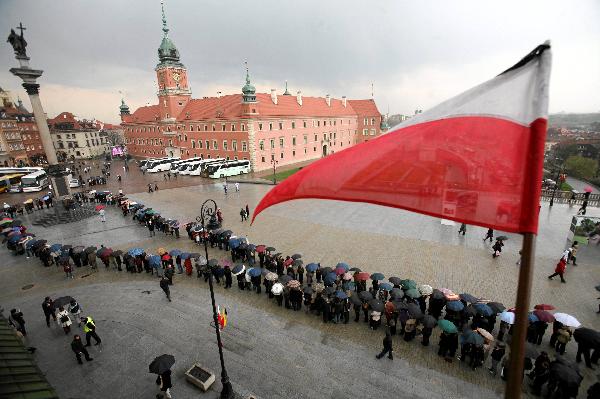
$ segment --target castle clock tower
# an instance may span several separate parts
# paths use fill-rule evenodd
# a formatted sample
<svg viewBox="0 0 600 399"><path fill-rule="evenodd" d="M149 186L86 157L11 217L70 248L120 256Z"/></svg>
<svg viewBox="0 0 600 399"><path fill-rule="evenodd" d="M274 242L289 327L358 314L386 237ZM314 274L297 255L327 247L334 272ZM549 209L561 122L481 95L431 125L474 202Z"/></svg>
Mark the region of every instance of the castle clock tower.
<svg viewBox="0 0 600 399"><path fill-rule="evenodd" d="M185 67L180 61L180 56L176 47L168 36L169 31L164 11L164 4L161 3L162 10L163 38L161 44L158 50L159 62L155 69L157 74L159 106L161 120L168 120L178 117L191 98L191 91L188 86L187 71Z"/></svg>

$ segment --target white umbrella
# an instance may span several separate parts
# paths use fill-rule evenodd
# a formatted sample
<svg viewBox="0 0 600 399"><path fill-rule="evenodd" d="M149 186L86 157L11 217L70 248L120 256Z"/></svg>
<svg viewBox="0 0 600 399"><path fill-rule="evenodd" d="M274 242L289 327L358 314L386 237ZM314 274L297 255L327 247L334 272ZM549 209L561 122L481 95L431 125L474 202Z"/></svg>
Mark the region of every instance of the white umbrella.
<svg viewBox="0 0 600 399"><path fill-rule="evenodd" d="M278 275L277 274L272 272L269 272L265 275L265 279L269 281L276 281L278 279Z"/></svg>
<svg viewBox="0 0 600 399"><path fill-rule="evenodd" d="M276 283L272 286L271 291L274 295L279 295L283 292L284 286L280 283Z"/></svg>
<svg viewBox="0 0 600 399"><path fill-rule="evenodd" d="M558 321L564 325L571 327L577 328L582 325L581 324L576 318L568 314L562 313L555 313L554 316L555 320Z"/></svg>
<svg viewBox="0 0 600 399"><path fill-rule="evenodd" d="M433 288L429 285L423 284L418 287L419 292L423 295L431 295L433 292Z"/></svg>
<svg viewBox="0 0 600 399"><path fill-rule="evenodd" d="M505 311L500 314L500 320L512 325L513 323L514 325L515 318L515 314L512 312Z"/></svg>

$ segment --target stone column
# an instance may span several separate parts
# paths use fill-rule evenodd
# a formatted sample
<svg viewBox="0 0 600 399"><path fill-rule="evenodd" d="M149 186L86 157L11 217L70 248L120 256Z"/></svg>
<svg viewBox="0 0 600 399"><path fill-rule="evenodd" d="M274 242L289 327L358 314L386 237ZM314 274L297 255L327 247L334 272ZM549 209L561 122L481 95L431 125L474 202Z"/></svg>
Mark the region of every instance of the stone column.
<svg viewBox="0 0 600 399"><path fill-rule="evenodd" d="M49 165L54 165L58 163L56 154L51 137L45 115L39 95L39 84L33 83L23 83L23 86L27 92L31 103L37 126L46 156Z"/></svg>
<svg viewBox="0 0 600 399"><path fill-rule="evenodd" d="M256 146L254 124L254 120L250 119L252 120L247 121L248 143L249 158L250 162L250 167L252 172L256 172Z"/></svg>
<svg viewBox="0 0 600 399"><path fill-rule="evenodd" d="M42 74L43 70L34 70L29 67L29 57L22 55L17 55L16 58L20 64L20 68L11 68L10 71L13 75L20 77L23 81L23 86L27 92L29 97L40 136L49 165L54 165L58 164L56 153L52 141L47 123L46 116L39 97L39 85L35 82Z"/></svg>

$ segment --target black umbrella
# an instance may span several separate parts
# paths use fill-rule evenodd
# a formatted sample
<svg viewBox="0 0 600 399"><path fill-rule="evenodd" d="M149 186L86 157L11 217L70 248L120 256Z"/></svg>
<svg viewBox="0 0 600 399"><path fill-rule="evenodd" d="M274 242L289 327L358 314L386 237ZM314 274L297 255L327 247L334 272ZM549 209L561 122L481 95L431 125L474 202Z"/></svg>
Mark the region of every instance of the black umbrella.
<svg viewBox="0 0 600 399"><path fill-rule="evenodd" d="M486 304L496 313L500 313L502 312L506 309L505 307L502 303L496 302L490 302Z"/></svg>
<svg viewBox="0 0 600 399"><path fill-rule="evenodd" d="M444 294L440 291L436 289L434 289L432 294L431 297L431 298L436 299L445 299L445 298Z"/></svg>
<svg viewBox="0 0 600 399"><path fill-rule="evenodd" d="M90 254L88 253L96 252L97 248L98 247L91 246L89 247L87 247L84 252Z"/></svg>
<svg viewBox="0 0 600 399"><path fill-rule="evenodd" d="M501 236L499 236L495 239L498 240L508 240L508 237L503 235Z"/></svg>
<svg viewBox="0 0 600 399"><path fill-rule="evenodd" d="M464 312L467 316L474 317L477 313L477 311L472 304L464 308Z"/></svg>
<svg viewBox="0 0 600 399"><path fill-rule="evenodd" d="M324 291L327 295L331 295L335 293L338 290L334 287L329 286L324 289Z"/></svg>
<svg viewBox="0 0 600 399"><path fill-rule="evenodd" d="M405 294L403 290L399 288L393 288L390 293L390 296L393 298L399 299L404 297Z"/></svg>
<svg viewBox="0 0 600 399"><path fill-rule="evenodd" d="M60 297L54 300L54 304L56 308L63 307L69 304L74 298L70 296L62 296L64 297Z"/></svg>
<svg viewBox="0 0 600 399"><path fill-rule="evenodd" d="M364 301L369 301L373 299L373 298L372 294L368 291L361 291L358 295L359 298Z"/></svg>
<svg viewBox="0 0 600 399"><path fill-rule="evenodd" d="M580 343L593 348L596 347L600 347L600 334L599 332L589 328L582 327L576 329L573 335L576 342Z"/></svg>
<svg viewBox="0 0 600 399"><path fill-rule="evenodd" d="M574 368L566 362L561 362L562 359L558 359L550 364L550 378L564 382L566 385L570 385L574 387L579 385L583 378L576 368Z"/></svg>
<svg viewBox="0 0 600 399"><path fill-rule="evenodd" d="M294 254L290 257L295 260L302 258L302 255L300 254Z"/></svg>
<svg viewBox="0 0 600 399"><path fill-rule="evenodd" d="M428 328L432 328L436 326L437 325L437 321L434 317L430 315L426 315L422 321L423 326Z"/></svg>
<svg viewBox="0 0 600 399"><path fill-rule="evenodd" d="M121 256L123 255L123 251L121 250L116 250L118 251L114 251L113 254L115 256Z"/></svg>
<svg viewBox="0 0 600 399"><path fill-rule="evenodd" d="M470 294L466 293L459 294L460 298L466 302L471 303L475 303L479 301L479 299Z"/></svg>
<svg viewBox="0 0 600 399"><path fill-rule="evenodd" d="M278 280L281 284L285 285L290 281L294 279L291 276L287 275L281 275Z"/></svg>
<svg viewBox="0 0 600 399"><path fill-rule="evenodd" d="M300 259L296 259L295 261L294 259L293 265L294 267L298 267L303 265L303 261Z"/></svg>
<svg viewBox="0 0 600 399"><path fill-rule="evenodd" d="M362 270L360 268L356 267L353 267L348 270L351 272L361 272Z"/></svg>
<svg viewBox="0 0 600 399"><path fill-rule="evenodd" d="M389 280L388 281L394 285L400 286L401 284L402 279L401 279L398 277L391 277L387 279Z"/></svg>
<svg viewBox="0 0 600 399"><path fill-rule="evenodd" d="M309 294L311 294L315 291L310 287L305 287L303 290L304 293Z"/></svg>
<svg viewBox="0 0 600 399"><path fill-rule="evenodd" d="M149 366L149 372L156 374L162 374L167 371L172 367L175 362L175 359L173 355L163 354L163 355L156 357Z"/></svg>
<svg viewBox="0 0 600 399"><path fill-rule="evenodd" d="M277 249L276 248L272 247L266 247L266 248L265 250L269 252L273 252Z"/></svg>
<svg viewBox="0 0 600 399"><path fill-rule="evenodd" d="M76 253L80 253L84 251L85 247L81 246L77 246L73 248L73 253L78 254Z"/></svg>
<svg viewBox="0 0 600 399"><path fill-rule="evenodd" d="M410 303L406 305L410 316L415 319L419 319L423 317L423 314L420 308L417 304L413 303Z"/></svg>
<svg viewBox="0 0 600 399"><path fill-rule="evenodd" d="M350 301L355 305L362 305L362 302L358 295L357 296L356 292L352 292L352 293L349 298L350 298Z"/></svg>
<svg viewBox="0 0 600 399"><path fill-rule="evenodd" d="M33 246L34 249L36 249L44 246L47 242L47 240L38 240Z"/></svg>
<svg viewBox="0 0 600 399"><path fill-rule="evenodd" d="M370 307L373 311L383 312L384 310L384 306L383 302L377 299L370 299L368 303Z"/></svg>
<svg viewBox="0 0 600 399"><path fill-rule="evenodd" d="M212 259L208 260L208 263L207 263L209 267L214 267L218 265L218 260L214 259Z"/></svg>
<svg viewBox="0 0 600 399"><path fill-rule="evenodd" d="M399 311L403 309L408 309L408 304L400 300L395 300L391 302L393 304L396 311Z"/></svg>
<svg viewBox="0 0 600 399"><path fill-rule="evenodd" d="M334 270L330 267L323 267L325 268L321 268L322 275L326 275L332 272Z"/></svg>

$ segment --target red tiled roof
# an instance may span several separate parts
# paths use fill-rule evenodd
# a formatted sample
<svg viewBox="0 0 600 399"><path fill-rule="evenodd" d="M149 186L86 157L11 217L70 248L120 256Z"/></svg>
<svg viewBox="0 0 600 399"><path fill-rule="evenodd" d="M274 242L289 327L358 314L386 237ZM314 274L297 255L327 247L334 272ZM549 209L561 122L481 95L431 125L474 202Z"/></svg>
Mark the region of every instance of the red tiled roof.
<svg viewBox="0 0 600 399"><path fill-rule="evenodd" d="M128 119L132 122L156 122L156 115L160 115L159 109L159 105L152 105L150 106L146 106L138 108Z"/></svg>
<svg viewBox="0 0 600 399"><path fill-rule="evenodd" d="M221 112L220 117L225 119L232 118L236 118L242 116L242 109L241 104L242 98L241 94L221 96L220 98L214 97L202 99L191 99L178 117L180 121L189 119L193 120L212 119L217 118L217 111ZM189 114L189 118L185 115Z"/></svg>
<svg viewBox="0 0 600 399"><path fill-rule="evenodd" d="M73 125L73 129L80 129L81 127L79 123L75 118L73 114L69 112L62 112L59 114L54 118L48 120L48 125L52 126L56 124L68 123L72 123Z"/></svg>
<svg viewBox="0 0 600 399"><path fill-rule="evenodd" d="M374 100L372 99L365 100L347 100L358 115L365 115L372 116L381 115L378 110Z"/></svg>
<svg viewBox="0 0 600 399"><path fill-rule="evenodd" d="M256 95L259 102L259 113L263 116L314 116L331 117L348 116L357 115L349 103L344 108L342 101L338 99L331 98L330 102L331 106L328 106L324 97L302 97L302 107L298 104L296 96L288 96L278 95L278 104L274 104L271 99L271 94L259 93Z"/></svg>

